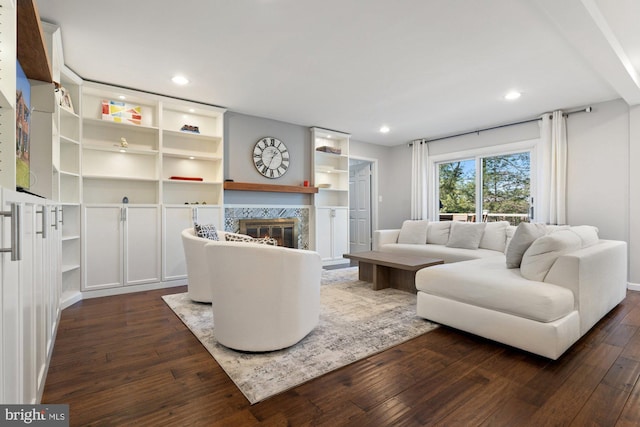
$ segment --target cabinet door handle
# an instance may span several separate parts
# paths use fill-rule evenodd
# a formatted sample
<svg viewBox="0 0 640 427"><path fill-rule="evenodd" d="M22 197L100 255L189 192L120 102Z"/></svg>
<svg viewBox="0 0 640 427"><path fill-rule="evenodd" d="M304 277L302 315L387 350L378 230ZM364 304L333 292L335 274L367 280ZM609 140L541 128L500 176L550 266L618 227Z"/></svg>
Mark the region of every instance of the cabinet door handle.
<svg viewBox="0 0 640 427"><path fill-rule="evenodd" d="M37 214L41 214L41 226L42 230L40 231L36 231L36 234L41 234L43 239L46 239L48 234L48 211L46 206L42 206L42 210L36 211Z"/></svg>
<svg viewBox="0 0 640 427"><path fill-rule="evenodd" d="M12 203L10 211L4 211L0 212L0 215L4 217L9 217L11 220L11 248L0 248L0 252L11 252L11 261L20 261L22 253L21 248L21 228L22 212L21 205L17 203Z"/></svg>
<svg viewBox="0 0 640 427"><path fill-rule="evenodd" d="M53 209L54 217L53 224L50 226L52 227L56 230L58 230L59 216L59 207L57 206Z"/></svg>
<svg viewBox="0 0 640 427"><path fill-rule="evenodd" d="M198 222L198 208L196 207L192 207L192 220L194 224Z"/></svg>
<svg viewBox="0 0 640 427"><path fill-rule="evenodd" d="M121 221L124 222L127 220L127 208L121 208Z"/></svg>

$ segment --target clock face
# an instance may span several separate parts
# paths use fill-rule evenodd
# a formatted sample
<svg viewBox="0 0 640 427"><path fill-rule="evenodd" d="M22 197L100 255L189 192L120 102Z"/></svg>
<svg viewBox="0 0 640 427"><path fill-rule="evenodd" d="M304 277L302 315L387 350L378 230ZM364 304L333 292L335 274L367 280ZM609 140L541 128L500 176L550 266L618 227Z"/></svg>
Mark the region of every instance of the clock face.
<svg viewBox="0 0 640 427"><path fill-rule="evenodd" d="M290 161L288 150L284 143L277 139L272 137L266 137L261 139L255 144L253 152L253 160L256 168L263 176L270 178L278 178L285 174L288 169Z"/></svg>

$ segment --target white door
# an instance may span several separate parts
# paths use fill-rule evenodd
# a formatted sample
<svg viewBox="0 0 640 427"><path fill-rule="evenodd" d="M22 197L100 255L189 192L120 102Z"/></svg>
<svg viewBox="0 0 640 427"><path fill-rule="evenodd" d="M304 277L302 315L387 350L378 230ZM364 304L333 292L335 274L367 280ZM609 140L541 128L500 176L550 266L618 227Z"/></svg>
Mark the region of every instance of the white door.
<svg viewBox="0 0 640 427"><path fill-rule="evenodd" d="M19 243L24 243L23 235L14 235L12 239L12 226L17 225L23 226L22 203L16 200L17 193L2 189L2 211L8 213L13 210L14 215L1 217L2 225L1 248L6 249L13 249L15 253L7 252L0 253L0 260L2 280L0 290L1 317L0 326L0 402L7 404L15 404L22 403L21 344L22 335L20 317L20 290L21 260L12 260L12 256L18 256Z"/></svg>
<svg viewBox="0 0 640 427"><path fill-rule="evenodd" d="M83 290L89 290L122 286L123 282L123 235L122 228L123 208L116 205L92 205L83 207L83 231L82 235L83 247Z"/></svg>
<svg viewBox="0 0 640 427"><path fill-rule="evenodd" d="M361 252L371 250L371 238L372 234L371 225L371 162L365 162L350 166L349 173L349 212L350 252Z"/></svg>
<svg viewBox="0 0 640 427"><path fill-rule="evenodd" d="M125 285L133 285L156 282L160 282L160 255L161 251L160 238L160 211L158 206L129 206L124 209L124 223L125 235L124 240L125 248Z"/></svg>

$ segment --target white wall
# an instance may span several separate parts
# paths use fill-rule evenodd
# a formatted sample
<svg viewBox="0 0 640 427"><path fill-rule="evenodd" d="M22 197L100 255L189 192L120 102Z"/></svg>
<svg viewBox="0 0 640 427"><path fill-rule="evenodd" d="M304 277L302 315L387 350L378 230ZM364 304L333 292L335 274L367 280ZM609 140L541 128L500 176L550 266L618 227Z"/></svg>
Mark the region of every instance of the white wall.
<svg viewBox="0 0 640 427"><path fill-rule="evenodd" d="M617 100L593 105L592 112L572 115L567 119L568 163L567 190L568 195L567 206L568 223L573 225L588 224L598 226L602 238L628 241L629 216L629 108L623 100Z"/></svg>

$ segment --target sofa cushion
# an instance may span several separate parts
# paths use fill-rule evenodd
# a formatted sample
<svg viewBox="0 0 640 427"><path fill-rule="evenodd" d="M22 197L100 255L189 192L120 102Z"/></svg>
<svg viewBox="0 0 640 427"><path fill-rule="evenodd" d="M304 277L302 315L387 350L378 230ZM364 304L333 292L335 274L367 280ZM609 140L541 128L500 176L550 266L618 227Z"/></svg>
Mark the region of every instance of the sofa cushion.
<svg viewBox="0 0 640 427"><path fill-rule="evenodd" d="M580 226L574 226L569 229L580 237L582 244L582 248L586 247L591 246L599 242L598 229L597 227L585 225Z"/></svg>
<svg viewBox="0 0 640 427"><path fill-rule="evenodd" d="M523 223L525 222L519 224L506 250L506 264L508 268L519 268L524 254L531 244L538 238L546 234L546 227L544 224L532 223Z"/></svg>
<svg viewBox="0 0 640 427"><path fill-rule="evenodd" d="M571 230L563 230L554 232L536 239L530 246L524 254L521 262L520 271L523 277L531 280L540 281L544 280L548 272L559 256L568 252L582 248L582 241L579 235Z"/></svg>
<svg viewBox="0 0 640 427"><path fill-rule="evenodd" d="M482 238L486 223L478 223L458 222L454 221L451 225L451 229L448 241L446 245L448 247L468 249L478 249L480 242Z"/></svg>
<svg viewBox="0 0 640 427"><path fill-rule="evenodd" d="M194 224L194 229L196 236L203 238L216 241L219 240L219 237L215 226L211 224L198 224Z"/></svg>
<svg viewBox="0 0 640 427"><path fill-rule="evenodd" d="M479 244L479 248L489 249L504 252L506 245L506 234L509 223L508 221L500 221L494 222L487 223L483 234Z"/></svg>
<svg viewBox="0 0 640 427"><path fill-rule="evenodd" d="M430 244L442 245L446 245L449 239L449 237L451 222L447 221L442 222L430 222L428 226L427 233L427 243Z"/></svg>
<svg viewBox="0 0 640 427"><path fill-rule="evenodd" d="M482 258L493 257L499 257L504 264L504 254L496 251L481 248L473 250L448 247L444 245L427 244L423 245L407 244L384 244L377 249L382 252L409 255L421 256L427 258L434 258L441 259L446 263L451 263Z"/></svg>
<svg viewBox="0 0 640 427"><path fill-rule="evenodd" d="M446 264L425 268L416 273L416 287L418 291L476 306L542 322L551 322L565 316L574 310L574 296L570 289L548 283L534 282L522 277L518 269L507 269L503 257L492 257L461 263Z"/></svg>
<svg viewBox="0 0 640 427"><path fill-rule="evenodd" d="M405 220L402 225L398 238L398 243L415 244L425 244L427 240L427 234L428 220Z"/></svg>

